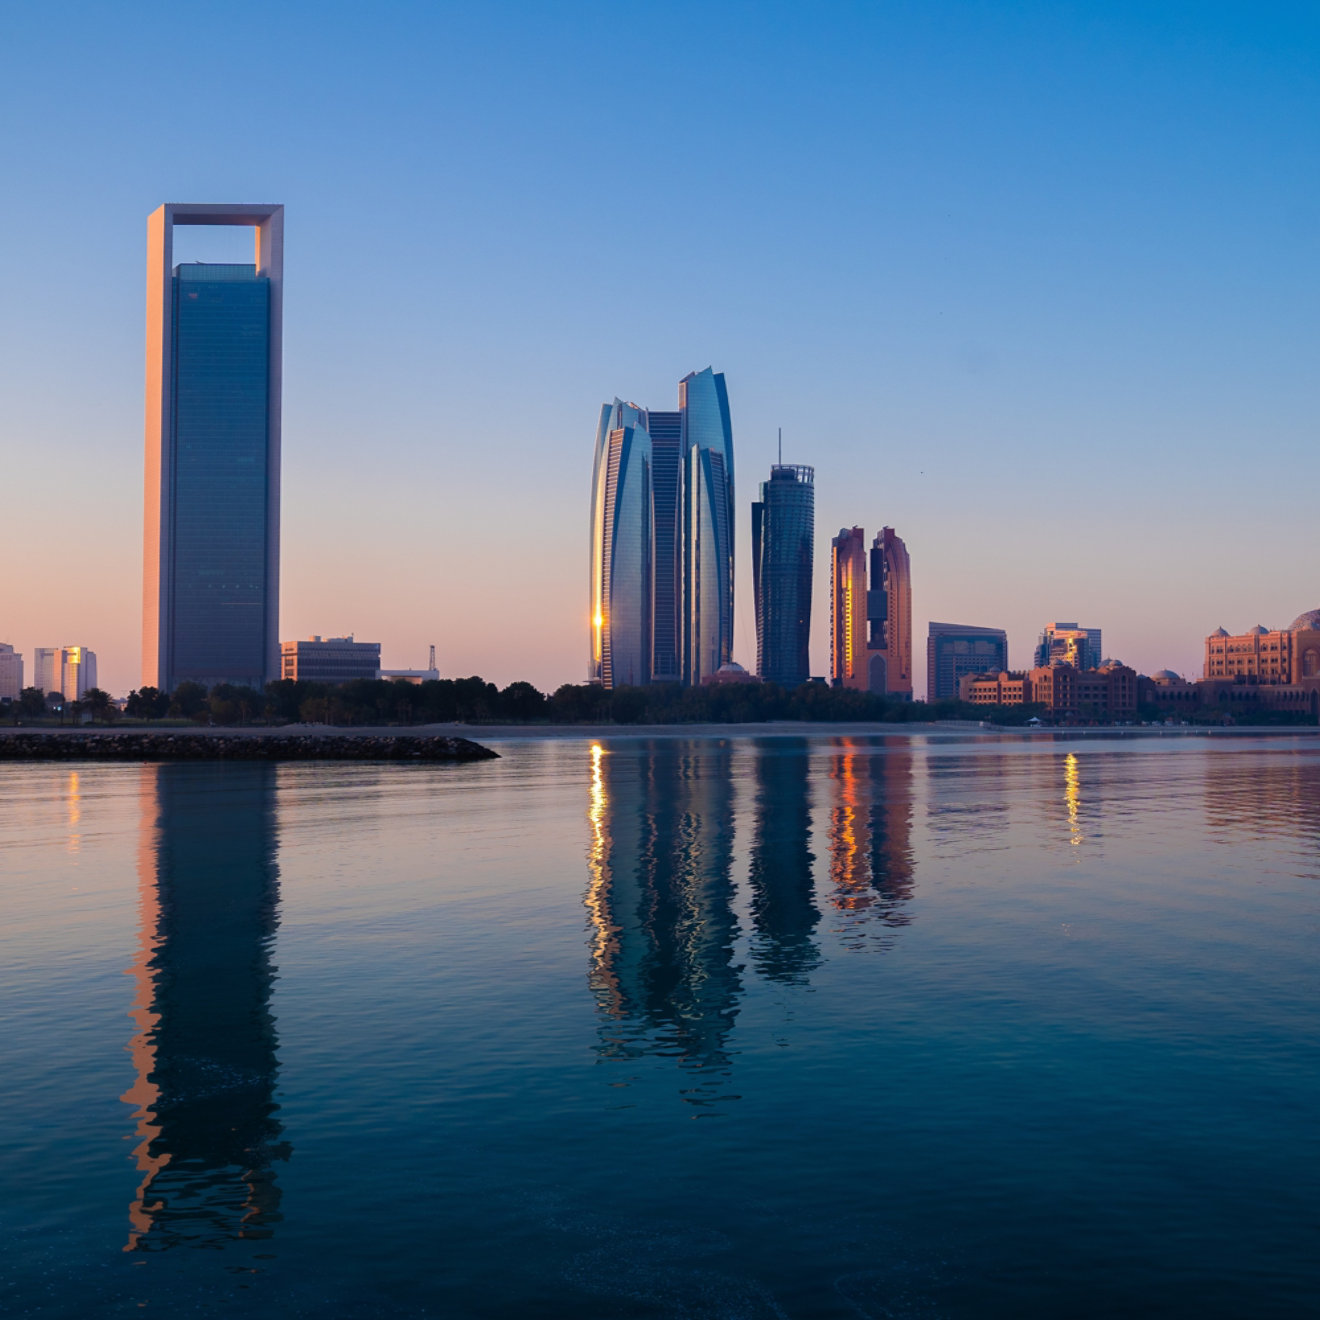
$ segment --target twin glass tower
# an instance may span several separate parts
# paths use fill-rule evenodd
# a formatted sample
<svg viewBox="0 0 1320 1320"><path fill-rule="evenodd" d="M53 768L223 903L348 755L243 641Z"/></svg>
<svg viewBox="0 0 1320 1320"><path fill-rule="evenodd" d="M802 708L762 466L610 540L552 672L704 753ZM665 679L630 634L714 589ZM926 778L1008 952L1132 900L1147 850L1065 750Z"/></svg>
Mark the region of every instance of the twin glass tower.
<svg viewBox="0 0 1320 1320"><path fill-rule="evenodd" d="M280 422L283 265L283 206L165 204L148 218L148 247L142 684L170 692L182 681L260 686L279 677ZM239 225L256 229L254 264L173 264L173 230L176 225Z"/></svg>
<svg viewBox="0 0 1320 1320"><path fill-rule="evenodd" d="M602 407L596 438L591 514L589 679L608 688L668 681L697 684L731 660L733 631L734 529L734 470L730 413L724 376L709 368L686 376L679 384L679 406L676 412L655 412L618 400Z"/></svg>

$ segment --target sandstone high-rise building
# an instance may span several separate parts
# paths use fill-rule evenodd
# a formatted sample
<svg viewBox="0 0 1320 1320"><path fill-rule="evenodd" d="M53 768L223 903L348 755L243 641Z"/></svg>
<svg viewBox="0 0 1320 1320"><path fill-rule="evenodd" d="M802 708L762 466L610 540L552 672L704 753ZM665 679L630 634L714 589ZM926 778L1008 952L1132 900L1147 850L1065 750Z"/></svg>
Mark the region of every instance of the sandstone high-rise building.
<svg viewBox="0 0 1320 1320"><path fill-rule="evenodd" d="M910 562L906 546L892 528L885 527L873 540L869 556L869 582L863 528L843 529L832 543L831 612L831 682L836 686L858 689L903 700L912 699L912 614Z"/></svg>

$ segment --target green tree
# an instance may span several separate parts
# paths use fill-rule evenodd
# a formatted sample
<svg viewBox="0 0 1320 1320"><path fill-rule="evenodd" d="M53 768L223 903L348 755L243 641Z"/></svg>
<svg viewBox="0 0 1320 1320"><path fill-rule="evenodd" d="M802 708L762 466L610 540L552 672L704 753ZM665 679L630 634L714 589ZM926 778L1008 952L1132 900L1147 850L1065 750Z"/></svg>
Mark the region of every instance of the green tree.
<svg viewBox="0 0 1320 1320"><path fill-rule="evenodd" d="M207 714L207 702L208 692L206 687L193 681L184 681L177 686L173 693L168 713L173 716L194 719L205 718Z"/></svg>
<svg viewBox="0 0 1320 1320"><path fill-rule="evenodd" d="M18 703L22 715L31 718L35 718L44 714L46 709L45 696L41 689L37 687L26 687L21 691Z"/></svg>
<svg viewBox="0 0 1320 1320"><path fill-rule="evenodd" d="M518 721L530 721L543 717L548 699L530 683L523 681L518 681L508 685L499 695L500 718Z"/></svg>
<svg viewBox="0 0 1320 1320"><path fill-rule="evenodd" d="M93 686L85 691L82 698L82 703L90 712L93 720L100 720L104 723L110 723L111 713L114 709L110 695L103 690Z"/></svg>

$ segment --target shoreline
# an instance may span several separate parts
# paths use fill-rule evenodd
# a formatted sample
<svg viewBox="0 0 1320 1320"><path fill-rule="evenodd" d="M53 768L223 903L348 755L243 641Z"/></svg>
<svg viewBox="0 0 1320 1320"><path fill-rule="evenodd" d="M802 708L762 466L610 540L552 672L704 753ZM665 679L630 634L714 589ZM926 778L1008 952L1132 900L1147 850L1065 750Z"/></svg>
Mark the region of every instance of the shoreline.
<svg viewBox="0 0 1320 1320"><path fill-rule="evenodd" d="M184 731L116 730L112 728L92 731L71 729L34 732L11 728L0 735L0 763L82 760L126 762L285 761L349 761L462 763L499 758L499 753L462 735L401 734L394 731L347 735L338 729L319 732L253 731L261 736L230 736L231 731L202 730Z"/></svg>
<svg viewBox="0 0 1320 1320"><path fill-rule="evenodd" d="M1310 725L1164 726L987 726L972 721L900 722L771 721L746 723L620 724L439 724L404 726L337 726L308 724L244 727L81 726L76 728L0 727L0 763L30 760L216 760L475 761L499 756L483 741L510 742L720 738L917 738L945 743L1006 741L1027 742L1209 738L1320 738L1320 727Z"/></svg>

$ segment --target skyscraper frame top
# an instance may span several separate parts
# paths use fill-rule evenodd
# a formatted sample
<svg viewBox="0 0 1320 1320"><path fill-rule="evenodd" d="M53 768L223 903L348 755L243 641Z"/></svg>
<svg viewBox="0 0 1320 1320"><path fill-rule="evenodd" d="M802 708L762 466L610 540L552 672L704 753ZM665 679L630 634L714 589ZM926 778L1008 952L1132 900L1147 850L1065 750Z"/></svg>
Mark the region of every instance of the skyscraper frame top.
<svg viewBox="0 0 1320 1320"><path fill-rule="evenodd" d="M175 326L173 290L173 228L177 225L254 227L256 274L268 282L266 490L265 678L279 678L279 568L282 362L283 208L282 204L163 204L148 219L142 684L171 690L175 685L171 627L175 539L174 510L175 460L173 395Z"/></svg>

